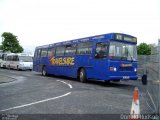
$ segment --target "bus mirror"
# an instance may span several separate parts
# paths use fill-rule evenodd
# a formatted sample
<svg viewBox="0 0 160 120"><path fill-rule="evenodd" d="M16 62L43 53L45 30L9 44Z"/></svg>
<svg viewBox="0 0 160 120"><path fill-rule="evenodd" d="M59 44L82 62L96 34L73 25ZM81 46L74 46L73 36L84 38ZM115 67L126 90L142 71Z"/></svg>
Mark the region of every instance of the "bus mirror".
<svg viewBox="0 0 160 120"><path fill-rule="evenodd" d="M143 75L142 78L142 83L143 85L147 85L147 75Z"/></svg>

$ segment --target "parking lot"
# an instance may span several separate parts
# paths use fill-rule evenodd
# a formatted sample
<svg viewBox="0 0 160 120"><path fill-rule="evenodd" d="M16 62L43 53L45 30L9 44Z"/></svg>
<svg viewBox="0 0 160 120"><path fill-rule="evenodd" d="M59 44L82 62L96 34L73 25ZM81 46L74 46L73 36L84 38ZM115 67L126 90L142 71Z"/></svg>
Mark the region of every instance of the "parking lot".
<svg viewBox="0 0 160 120"><path fill-rule="evenodd" d="M0 100L1 98L0 107L0 113L25 114L130 114L130 112L132 101L133 92L136 85L139 89L140 97L140 107L141 113L149 113L150 109L145 99L145 86L141 86L141 81L137 80L138 81L122 81L118 83L114 83L106 84L102 82L89 81L88 83L82 83L71 78L67 78L54 76L43 77L38 73L27 71L18 71L14 70L0 69L0 76L5 76L10 78L14 78L16 80L9 82L0 84Z"/></svg>

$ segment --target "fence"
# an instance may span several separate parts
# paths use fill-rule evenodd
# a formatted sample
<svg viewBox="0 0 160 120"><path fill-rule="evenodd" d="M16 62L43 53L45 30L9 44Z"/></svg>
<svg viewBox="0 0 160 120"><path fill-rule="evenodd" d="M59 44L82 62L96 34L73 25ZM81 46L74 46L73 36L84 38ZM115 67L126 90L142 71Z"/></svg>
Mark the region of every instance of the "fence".
<svg viewBox="0 0 160 120"><path fill-rule="evenodd" d="M153 111L151 112L155 113L160 114L160 46L158 46L152 49L152 55L144 56L145 55L141 56L138 56L138 60L139 64L138 69L138 74L139 78L142 78L142 76L147 75L147 79L146 92L149 99L148 99L150 104L151 102L152 104Z"/></svg>

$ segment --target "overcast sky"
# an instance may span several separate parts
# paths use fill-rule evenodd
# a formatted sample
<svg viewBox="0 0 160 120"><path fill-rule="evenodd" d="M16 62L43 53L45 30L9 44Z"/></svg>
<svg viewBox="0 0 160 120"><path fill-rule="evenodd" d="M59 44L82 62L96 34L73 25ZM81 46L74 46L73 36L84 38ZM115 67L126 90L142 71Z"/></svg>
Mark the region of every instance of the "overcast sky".
<svg viewBox="0 0 160 120"><path fill-rule="evenodd" d="M138 38L138 44L142 42L151 43L157 43L158 38L160 38L160 0L0 0L0 35L4 32L10 32L17 36L20 43L24 48L32 49L36 46L41 45L57 42L85 37L107 33L113 32L117 32L129 34L134 36Z"/></svg>

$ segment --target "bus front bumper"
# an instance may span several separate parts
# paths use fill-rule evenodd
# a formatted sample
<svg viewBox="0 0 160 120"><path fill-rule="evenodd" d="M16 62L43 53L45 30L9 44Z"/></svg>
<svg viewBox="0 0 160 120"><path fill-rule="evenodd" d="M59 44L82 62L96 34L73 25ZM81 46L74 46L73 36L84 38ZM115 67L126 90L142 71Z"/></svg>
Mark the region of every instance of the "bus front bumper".
<svg viewBox="0 0 160 120"><path fill-rule="evenodd" d="M138 76L109 76L109 80L137 80L138 78Z"/></svg>
<svg viewBox="0 0 160 120"><path fill-rule="evenodd" d="M34 67L26 66L22 66L24 67L20 66L19 69L24 70L32 70L33 68Z"/></svg>

